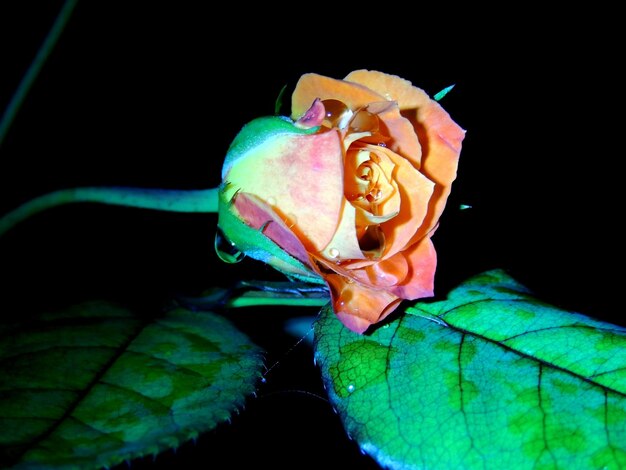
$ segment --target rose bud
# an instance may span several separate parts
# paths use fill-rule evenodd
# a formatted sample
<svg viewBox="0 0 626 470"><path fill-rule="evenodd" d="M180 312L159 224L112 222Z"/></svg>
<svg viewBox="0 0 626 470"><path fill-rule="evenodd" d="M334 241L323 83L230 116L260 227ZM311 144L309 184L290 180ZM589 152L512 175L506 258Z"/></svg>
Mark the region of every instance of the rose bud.
<svg viewBox="0 0 626 470"><path fill-rule="evenodd" d="M334 311L346 327L360 333L389 315L403 299L417 299L433 296L436 253L431 239L455 179L464 132L436 101L404 79L375 71L357 70L342 81L310 73L301 77L292 96L292 117L263 117L248 123L233 141L224 162L220 192L219 228L231 247L246 255L269 264L292 279L327 283Z"/></svg>

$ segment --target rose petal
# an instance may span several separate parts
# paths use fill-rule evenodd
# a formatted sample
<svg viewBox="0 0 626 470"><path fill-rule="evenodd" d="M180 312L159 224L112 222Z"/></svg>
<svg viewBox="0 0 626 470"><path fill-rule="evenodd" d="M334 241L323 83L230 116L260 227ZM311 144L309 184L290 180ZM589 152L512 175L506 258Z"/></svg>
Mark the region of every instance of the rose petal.
<svg viewBox="0 0 626 470"><path fill-rule="evenodd" d="M297 127L305 129L310 129L321 125L325 117L325 109L323 103L319 99L315 99L313 103L309 109L294 123Z"/></svg>
<svg viewBox="0 0 626 470"><path fill-rule="evenodd" d="M401 195L400 213L388 222L381 224L387 243L383 257L387 258L393 256L407 246L423 222L428 210L428 204L433 194L434 183L417 170L406 160L388 149L380 148L379 152L385 152L396 166L395 178Z"/></svg>
<svg viewBox="0 0 626 470"><path fill-rule="evenodd" d="M295 234L291 231L272 208L256 196L248 193L238 192L233 199L233 204L239 215L248 225L256 229L262 229L263 233L292 256L309 266L312 266L307 251Z"/></svg>
<svg viewBox="0 0 626 470"><path fill-rule="evenodd" d="M391 142L387 143L390 149L409 160L418 170L421 166L422 150L418 137L410 121L400 114L399 110L396 106L395 108L380 115L380 117L387 129L387 134L392 138Z"/></svg>
<svg viewBox="0 0 626 470"><path fill-rule="evenodd" d="M296 120L305 113L312 102L317 98L323 100L332 99L341 101L354 111L373 103L393 99L387 97L383 89L381 93L353 81L339 80L315 74L305 74L300 78L292 95L292 118ZM385 126L388 134L392 139L390 146L393 150L409 159L418 169L420 165L421 151L420 144L411 123L401 115L400 110L396 105L391 108L388 108L379 115Z"/></svg>
<svg viewBox="0 0 626 470"><path fill-rule="evenodd" d="M410 247L402 253L406 258L409 269L404 281L391 289L392 293L403 299L413 300L426 297L430 297L434 295L434 280L437 262L436 252L431 240L428 236Z"/></svg>
<svg viewBox="0 0 626 470"><path fill-rule="evenodd" d="M409 81L396 76L375 71L359 70L351 73L345 79L369 88L389 99L396 100L405 117L411 121L417 132L419 140L422 145L422 166L420 170L430 179L436 183L428 214L418 233L414 236L414 240L418 240L432 230L436 225L445 205L450 192L450 187L456 176L458 160L465 131L456 124L445 110L435 101L430 99L424 91L412 85Z"/></svg>
<svg viewBox="0 0 626 470"><path fill-rule="evenodd" d="M409 272L409 264L403 253L399 253L388 259L375 263L364 268L350 271L351 277L363 284L375 288L387 288L392 287L404 282Z"/></svg>
<svg viewBox="0 0 626 470"><path fill-rule="evenodd" d="M333 237L326 247L321 251L321 255L332 261L337 261L341 259L364 259L365 257L360 248L358 240L356 236L356 209L343 197L343 202L339 224Z"/></svg>
<svg viewBox="0 0 626 470"><path fill-rule="evenodd" d="M372 102L381 101L385 100L382 96L366 87L357 84L331 78L316 74L303 74L299 80L292 95L292 118L296 120L305 113L313 101L317 98L322 100L331 99L338 100L344 103L353 111L359 108L363 107Z"/></svg>
<svg viewBox="0 0 626 470"><path fill-rule="evenodd" d="M368 88L380 95L384 96L388 100L396 101L401 110L408 109L416 109L428 105L431 101L430 97L422 90L412 85L410 81L397 76L380 72L361 69L354 71L347 75L344 80L352 82Z"/></svg>
<svg viewBox="0 0 626 470"><path fill-rule="evenodd" d="M351 149L346 153L344 171L344 192L349 201L357 208L357 226L369 221L366 225L379 224L396 216L399 211L401 202L397 184L393 177L395 165L391 159L383 152L372 152L366 147L356 147ZM362 178L359 169L361 165L370 170L367 179ZM377 150L379 146L372 147Z"/></svg>
<svg viewBox="0 0 626 470"><path fill-rule="evenodd" d="M451 190L452 183L456 177L459 157L465 133L450 117L448 113L436 102L431 102L431 104L417 110L415 125L420 140L423 144L422 171L428 178L436 183L432 198L429 205L429 212L419 232L415 235L414 240L418 240L432 230L436 225L444 209Z"/></svg>
<svg viewBox="0 0 626 470"><path fill-rule="evenodd" d="M328 274L326 280L330 289L333 309L340 321L349 329L357 333L362 333L370 326L388 315L399 305L400 299L387 291L372 289L351 281L337 274Z"/></svg>
<svg viewBox="0 0 626 470"><path fill-rule="evenodd" d="M257 196L274 207L274 209L287 223L310 251L318 251L324 248L332 238L338 223L343 199L343 152L338 132L330 131L312 135L290 134L282 134L252 149L245 157L245 163L234 165L226 177L235 191L240 188L246 192Z"/></svg>

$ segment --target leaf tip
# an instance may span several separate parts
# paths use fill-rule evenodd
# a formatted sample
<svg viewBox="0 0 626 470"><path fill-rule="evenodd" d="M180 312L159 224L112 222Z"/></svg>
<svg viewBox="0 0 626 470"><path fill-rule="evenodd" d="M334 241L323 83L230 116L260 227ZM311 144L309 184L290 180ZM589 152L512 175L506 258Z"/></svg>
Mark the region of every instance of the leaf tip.
<svg viewBox="0 0 626 470"><path fill-rule="evenodd" d="M447 95L455 86L455 84L453 84L443 89L434 95L433 97L435 101L439 101Z"/></svg>

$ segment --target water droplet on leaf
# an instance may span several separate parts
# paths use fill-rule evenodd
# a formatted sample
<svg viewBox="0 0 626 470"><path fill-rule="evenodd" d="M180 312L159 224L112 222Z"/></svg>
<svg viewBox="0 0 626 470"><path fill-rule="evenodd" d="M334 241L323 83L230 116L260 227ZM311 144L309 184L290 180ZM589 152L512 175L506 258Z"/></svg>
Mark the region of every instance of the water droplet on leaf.
<svg viewBox="0 0 626 470"><path fill-rule="evenodd" d="M347 388L347 391L350 393L354 392L355 388L356 387L352 384L349 384Z"/></svg>

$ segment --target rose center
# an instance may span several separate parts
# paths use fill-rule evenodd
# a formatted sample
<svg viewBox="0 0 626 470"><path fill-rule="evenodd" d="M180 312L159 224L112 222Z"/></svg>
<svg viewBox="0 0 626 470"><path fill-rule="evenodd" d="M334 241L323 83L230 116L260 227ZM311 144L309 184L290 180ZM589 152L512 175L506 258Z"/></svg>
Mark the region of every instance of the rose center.
<svg viewBox="0 0 626 470"><path fill-rule="evenodd" d="M399 210L399 195L397 185L393 179L395 165L383 149L390 138L378 114L387 110L392 104L388 102L373 103L353 111L344 103L338 100L331 99L322 101L325 111L325 117L322 125L338 131L342 138L345 153L344 170L344 195L356 210L355 227L360 248L369 257L379 256L384 250L385 242L384 235L380 225L397 215Z"/></svg>

